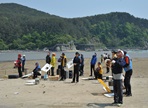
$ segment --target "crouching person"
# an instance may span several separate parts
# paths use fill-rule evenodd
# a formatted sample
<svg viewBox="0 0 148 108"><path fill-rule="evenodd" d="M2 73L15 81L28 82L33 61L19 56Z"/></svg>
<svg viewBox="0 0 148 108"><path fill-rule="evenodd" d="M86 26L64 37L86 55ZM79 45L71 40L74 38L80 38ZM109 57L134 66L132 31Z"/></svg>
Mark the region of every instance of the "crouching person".
<svg viewBox="0 0 148 108"><path fill-rule="evenodd" d="M38 62L36 62L35 65L35 69L33 71L33 79L38 78L36 77L41 75L41 71L40 73L41 69Z"/></svg>
<svg viewBox="0 0 148 108"><path fill-rule="evenodd" d="M102 79L103 70L101 64L101 62L98 62L98 66L95 71L95 79Z"/></svg>

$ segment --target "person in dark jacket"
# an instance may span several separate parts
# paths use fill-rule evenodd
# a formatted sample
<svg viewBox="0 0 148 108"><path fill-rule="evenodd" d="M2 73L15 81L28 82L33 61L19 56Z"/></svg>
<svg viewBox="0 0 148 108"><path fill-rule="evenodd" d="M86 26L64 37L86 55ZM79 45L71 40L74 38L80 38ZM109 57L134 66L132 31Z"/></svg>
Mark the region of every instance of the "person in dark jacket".
<svg viewBox="0 0 148 108"><path fill-rule="evenodd" d="M80 59L81 57L80 62L80 76L83 76L84 72L84 58L82 53L81 55Z"/></svg>
<svg viewBox="0 0 148 108"><path fill-rule="evenodd" d="M51 62L50 52L49 51L46 57L46 63L50 64ZM50 70L46 73L49 75L50 75Z"/></svg>
<svg viewBox="0 0 148 108"><path fill-rule="evenodd" d="M92 71L95 72L95 65L97 61L97 54L95 53L92 57L91 61L90 65L91 63L91 71L90 76L92 76Z"/></svg>
<svg viewBox="0 0 148 108"><path fill-rule="evenodd" d="M123 104L123 99L122 84L122 79L123 75L122 74L123 67L122 64L123 66L123 61L122 56L123 58L124 52L121 50L120 49L117 53L117 58L114 58L112 61L112 67L113 81L114 96L114 102L111 104L115 105L120 106Z"/></svg>
<svg viewBox="0 0 148 108"><path fill-rule="evenodd" d="M35 69L33 71L33 79L38 78L36 77L41 75L40 70L41 72L41 69L38 62L36 62L35 65Z"/></svg>
<svg viewBox="0 0 148 108"><path fill-rule="evenodd" d="M79 56L78 58L79 54L77 51L75 54L74 60L73 58L74 70L73 79L71 83L74 83L75 82L75 78L76 78L76 82L79 82L79 71L80 59Z"/></svg>
<svg viewBox="0 0 148 108"><path fill-rule="evenodd" d="M61 72L61 75L60 73L61 77L60 81L62 81L66 79L66 73L64 69L65 68L67 63L67 59L65 53L62 53L61 58L61 67L60 65L61 69L60 68Z"/></svg>

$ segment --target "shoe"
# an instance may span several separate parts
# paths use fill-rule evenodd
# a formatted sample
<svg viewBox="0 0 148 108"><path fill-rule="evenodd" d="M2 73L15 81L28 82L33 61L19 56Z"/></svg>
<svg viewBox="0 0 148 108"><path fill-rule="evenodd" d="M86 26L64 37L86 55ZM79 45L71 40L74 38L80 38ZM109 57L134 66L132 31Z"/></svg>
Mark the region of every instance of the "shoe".
<svg viewBox="0 0 148 108"><path fill-rule="evenodd" d="M120 103L115 104L119 107L121 107L123 105Z"/></svg>
<svg viewBox="0 0 148 108"><path fill-rule="evenodd" d="M71 83L75 83L73 80Z"/></svg>
<svg viewBox="0 0 148 108"><path fill-rule="evenodd" d="M77 84L79 81L76 81Z"/></svg>
<svg viewBox="0 0 148 108"><path fill-rule="evenodd" d="M112 105L117 105L117 102L113 102Z"/></svg>
<svg viewBox="0 0 148 108"><path fill-rule="evenodd" d="M63 81L63 79L58 80L61 81Z"/></svg>
<svg viewBox="0 0 148 108"><path fill-rule="evenodd" d="M128 97L132 96L132 94L127 94L126 97Z"/></svg>
<svg viewBox="0 0 148 108"><path fill-rule="evenodd" d="M91 76L93 75L88 75Z"/></svg>

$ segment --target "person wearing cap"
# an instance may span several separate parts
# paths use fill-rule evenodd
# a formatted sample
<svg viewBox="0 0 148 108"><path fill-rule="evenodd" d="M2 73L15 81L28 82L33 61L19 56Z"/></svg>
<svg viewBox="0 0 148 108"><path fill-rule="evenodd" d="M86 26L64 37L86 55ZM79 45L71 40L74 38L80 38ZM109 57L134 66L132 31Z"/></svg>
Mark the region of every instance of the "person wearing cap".
<svg viewBox="0 0 148 108"><path fill-rule="evenodd" d="M36 62L35 65L35 67L33 71L33 79L38 78L36 77L41 75L41 72L40 74L41 69L40 66L38 62Z"/></svg>
<svg viewBox="0 0 148 108"><path fill-rule="evenodd" d="M66 73L64 69L66 67L67 59L65 53L62 53L61 58L61 77L60 81L62 81L66 79Z"/></svg>
<svg viewBox="0 0 148 108"><path fill-rule="evenodd" d="M125 95L128 96L132 96L131 87L130 80L133 72L132 65L132 60L129 55L128 55L126 51L124 51L124 61L125 63L123 67L125 72L125 74L124 85L126 90Z"/></svg>
<svg viewBox="0 0 148 108"><path fill-rule="evenodd" d="M123 65L122 67L123 63L123 59L124 53L122 50L118 50L117 54L117 58L113 58L112 61L112 68L111 66L112 70L113 78L113 82L114 96L114 102L111 104L115 105L120 106L123 104L123 99L122 84L122 80L123 74L122 76Z"/></svg>
<svg viewBox="0 0 148 108"><path fill-rule="evenodd" d="M90 72L91 70L90 76L92 76L92 72L95 72L95 67L97 60L97 54L95 53L92 57L90 64L91 64L91 67Z"/></svg>
<svg viewBox="0 0 148 108"><path fill-rule="evenodd" d="M56 64L56 60L55 55L57 54L53 53L52 52L51 64L52 65L51 70L51 76L54 76L54 69Z"/></svg>
<svg viewBox="0 0 148 108"><path fill-rule="evenodd" d="M80 62L79 53L77 51L75 54L74 60L73 58L74 70L73 79L71 83L74 83L75 82L75 78L76 78L76 82L79 82L79 68Z"/></svg>
<svg viewBox="0 0 148 108"><path fill-rule="evenodd" d="M22 72L24 72L24 69L26 58L24 54L22 58L21 57L22 65Z"/></svg>
<svg viewBox="0 0 148 108"><path fill-rule="evenodd" d="M102 79L103 71L103 69L101 65L101 62L98 62L98 66L95 71L95 79Z"/></svg>

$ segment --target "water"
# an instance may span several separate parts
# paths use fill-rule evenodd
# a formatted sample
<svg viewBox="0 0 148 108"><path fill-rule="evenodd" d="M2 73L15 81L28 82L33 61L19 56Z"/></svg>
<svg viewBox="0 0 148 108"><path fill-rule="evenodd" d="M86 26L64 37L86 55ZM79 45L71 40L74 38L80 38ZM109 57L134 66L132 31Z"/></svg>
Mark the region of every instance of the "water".
<svg viewBox="0 0 148 108"><path fill-rule="evenodd" d="M29 60L45 60L47 53L48 52L44 52L30 51L8 51L4 52L0 52L0 62L7 61L13 61L17 59L18 52L19 53L23 54L21 55L26 55L26 59ZM133 58L148 58L148 50L140 50L136 51L128 51L128 54ZM78 52L84 55L84 58L91 58L94 53L95 53L94 51L90 52L86 52L82 51L80 52ZM75 52L63 52L66 54L67 58L73 58L75 56ZM100 57L101 54L106 53L110 54L111 56L111 51L99 51L97 52L96 52L98 57ZM62 52L56 52L56 57L59 58Z"/></svg>

